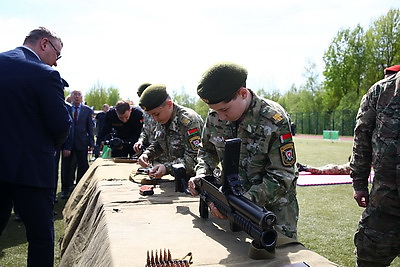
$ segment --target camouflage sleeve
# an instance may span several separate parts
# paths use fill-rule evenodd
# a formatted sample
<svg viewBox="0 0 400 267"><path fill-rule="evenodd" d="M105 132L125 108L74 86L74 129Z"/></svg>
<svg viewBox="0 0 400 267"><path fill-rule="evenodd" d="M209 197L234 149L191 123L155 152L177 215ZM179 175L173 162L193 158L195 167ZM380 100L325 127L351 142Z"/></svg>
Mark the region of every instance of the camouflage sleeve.
<svg viewBox="0 0 400 267"><path fill-rule="evenodd" d="M350 165L351 170L350 174L353 180L353 186L356 191L368 191L368 178L370 173L372 160L372 133L375 129L376 115L376 111L374 103L376 100L374 91L379 88L378 83L372 87L362 99L356 119L356 124L354 132L354 141L352 151L353 149Z"/></svg>
<svg viewBox="0 0 400 267"><path fill-rule="evenodd" d="M298 174L294 166L296 161L296 157L293 139L290 130L289 121L286 117L283 112L279 112L284 116L280 117L275 115L269 117L276 120L272 124L266 120L259 123L262 125L269 128L268 133L263 139L263 143L259 143L262 152L258 156L253 156L251 164L247 169L247 176L250 183L250 187L247 192L248 197L258 204L269 208L279 206L282 200L285 199L290 201L294 199L296 194L295 191L296 182Z"/></svg>
<svg viewBox="0 0 400 267"><path fill-rule="evenodd" d="M146 148L146 150L142 153L147 155L150 161L155 159L163 153L163 150L160 144L159 144L156 139L150 146Z"/></svg>
<svg viewBox="0 0 400 267"><path fill-rule="evenodd" d="M157 138L157 136L154 137L154 141L147 147L143 153L143 154L147 154L147 155L150 160L154 160L164 152L160 143L164 141L160 134ZM163 131L161 125L157 125L154 130L154 133L158 131L159 132Z"/></svg>
<svg viewBox="0 0 400 267"><path fill-rule="evenodd" d="M190 118L190 122L183 128L184 142L183 147L184 145L184 151L183 158L177 158L171 162L164 163L168 174L173 174L172 165L177 163L181 163L185 165L186 172L188 176L194 176L195 174L194 169L197 162L197 155L199 148L201 140L201 133L203 126L203 121L200 115L196 114Z"/></svg>
<svg viewBox="0 0 400 267"><path fill-rule="evenodd" d="M148 142L147 133L146 126L144 125L140 134L138 141L139 142L142 144L146 144Z"/></svg>
<svg viewBox="0 0 400 267"><path fill-rule="evenodd" d="M212 115L209 114L206 119L206 122L202 134L201 142L198 153L197 158L198 162L195 168L196 176L207 175L212 175L214 170L217 166L219 162L218 154L214 145L210 141L210 137L211 135L210 130L215 126L211 124L212 119L210 119Z"/></svg>

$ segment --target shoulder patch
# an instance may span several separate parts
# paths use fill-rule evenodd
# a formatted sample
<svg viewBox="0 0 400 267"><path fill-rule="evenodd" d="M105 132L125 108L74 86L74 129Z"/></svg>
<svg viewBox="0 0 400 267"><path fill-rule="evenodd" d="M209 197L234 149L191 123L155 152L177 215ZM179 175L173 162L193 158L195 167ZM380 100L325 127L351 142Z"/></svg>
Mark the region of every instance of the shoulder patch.
<svg viewBox="0 0 400 267"><path fill-rule="evenodd" d="M278 125L282 125L286 120L285 117L282 113L280 113L275 110L266 108L262 110L261 113L263 117L269 120L274 124L280 126Z"/></svg>
<svg viewBox="0 0 400 267"><path fill-rule="evenodd" d="M197 136L194 136L190 138L189 137L189 142L192 149L196 151L200 148L199 147L201 140L200 136L196 135Z"/></svg>
<svg viewBox="0 0 400 267"><path fill-rule="evenodd" d="M283 145L283 143L291 142L292 140L292 135L289 131L289 133L287 133L283 135L282 135L279 137L280 141Z"/></svg>
<svg viewBox="0 0 400 267"><path fill-rule="evenodd" d="M272 116L272 117L275 121L275 123L277 123L283 120L283 118L281 114L277 113Z"/></svg>
<svg viewBox="0 0 400 267"><path fill-rule="evenodd" d="M190 117L188 116L186 115L188 114L184 114L182 115L180 120L182 124L186 126L190 124L192 121Z"/></svg>
<svg viewBox="0 0 400 267"><path fill-rule="evenodd" d="M281 161L284 166L289 167L293 166L296 161L296 157L295 153L294 144L293 142L289 142L289 143L284 144L281 146L280 147L280 151Z"/></svg>
<svg viewBox="0 0 400 267"><path fill-rule="evenodd" d="M196 134L200 133L199 132L197 128L192 128L194 129L189 129L187 132L189 136Z"/></svg>

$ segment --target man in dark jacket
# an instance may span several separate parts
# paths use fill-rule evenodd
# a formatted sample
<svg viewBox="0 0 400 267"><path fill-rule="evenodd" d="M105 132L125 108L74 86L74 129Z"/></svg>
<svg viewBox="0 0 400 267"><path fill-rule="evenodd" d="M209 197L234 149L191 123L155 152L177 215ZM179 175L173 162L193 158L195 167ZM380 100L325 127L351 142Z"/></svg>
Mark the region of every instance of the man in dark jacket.
<svg viewBox="0 0 400 267"><path fill-rule="evenodd" d="M67 110L64 104L62 80L60 74L50 66L57 66L63 44L59 37L43 26L30 32L21 47L0 54L0 89L4 99L0 116L3 126L0 135L2 146L0 153L1 170L0 175L0 235L7 224L14 203L26 228L26 234L28 242L27 266L53 266L54 258L54 194L55 180L54 176L55 162L54 157L56 148L64 142L69 132L71 121Z"/></svg>
<svg viewBox="0 0 400 267"><path fill-rule="evenodd" d="M137 107L131 107L129 103L120 99L114 108L107 112L105 117L104 124L99 137L102 142L110 141L110 146L112 150L111 157L122 157L133 156L135 153L132 146L137 142L141 132L143 123L143 114L141 109Z"/></svg>
<svg viewBox="0 0 400 267"><path fill-rule="evenodd" d="M82 92L78 90L71 91L72 106L70 108L70 114L74 123L71 152L69 156L63 158L62 169L65 176L63 183L63 190L61 194L61 198L66 198L70 192L65 191L69 186L69 191L72 189L74 181L77 185L81 178L89 167L88 158L88 150L93 150L94 144L94 127L92 118L93 110L88 106L83 104ZM74 160L76 160L76 164L74 164ZM76 171L76 178L75 175L75 169Z"/></svg>

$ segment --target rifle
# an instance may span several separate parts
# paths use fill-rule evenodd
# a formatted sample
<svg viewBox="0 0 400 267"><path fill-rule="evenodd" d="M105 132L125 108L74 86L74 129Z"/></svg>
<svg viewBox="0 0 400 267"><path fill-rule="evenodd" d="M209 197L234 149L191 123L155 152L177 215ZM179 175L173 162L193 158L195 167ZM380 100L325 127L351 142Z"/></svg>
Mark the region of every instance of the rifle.
<svg viewBox="0 0 400 267"><path fill-rule="evenodd" d="M241 142L240 138L225 140L225 147L224 158L222 164L222 174L218 185L216 182L216 178L212 176L208 176L195 180L196 189L199 193L200 197L199 210L201 218L208 218L208 205L211 201L224 216L228 218L231 230L234 232L243 231L253 238L253 245L258 248L265 249L270 252L274 250L276 245L277 234L273 227L276 221L276 217L274 213L259 206L250 200L243 196L245 191L238 175L239 167L240 150Z"/></svg>

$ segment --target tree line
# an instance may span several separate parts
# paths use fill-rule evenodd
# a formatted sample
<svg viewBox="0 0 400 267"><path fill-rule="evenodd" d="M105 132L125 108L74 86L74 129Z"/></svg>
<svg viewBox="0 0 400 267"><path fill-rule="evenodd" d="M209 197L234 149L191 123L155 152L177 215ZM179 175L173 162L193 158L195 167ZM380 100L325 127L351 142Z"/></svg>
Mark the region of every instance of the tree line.
<svg viewBox="0 0 400 267"><path fill-rule="evenodd" d="M322 113L331 114L351 110L348 120L354 121L354 113L358 108L361 98L374 83L384 77L384 69L393 65L400 64L400 9L390 9L386 14L371 22L370 26L365 29L358 24L353 28L339 29L323 56L323 60L325 65L322 74L316 71L316 64L308 61L303 74L305 80L304 84L297 86L293 84L284 94L278 90L269 91L264 88L251 88L261 96L273 100L281 104L290 114L303 113ZM100 110L104 103L115 103L119 98L118 88L106 88L97 83L84 97L88 105ZM174 101L195 110L204 118L208 111L207 105L196 96L191 96L182 89L180 92L174 91L172 95Z"/></svg>

